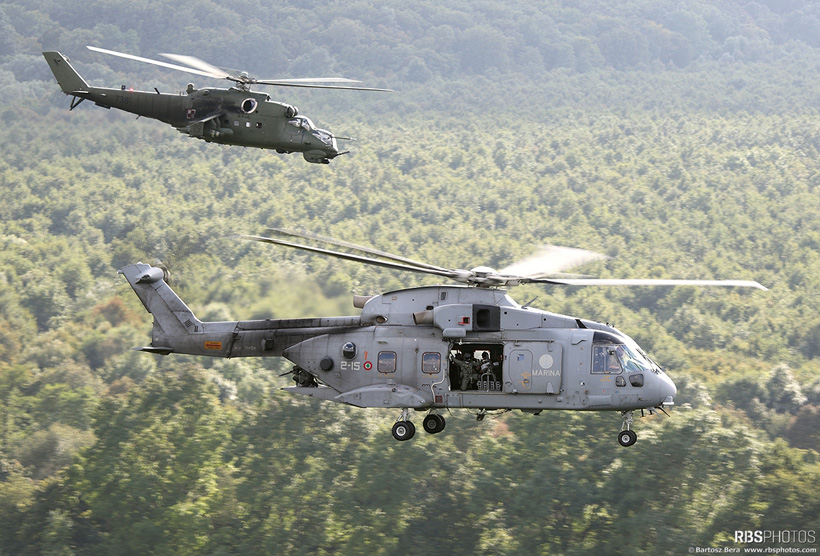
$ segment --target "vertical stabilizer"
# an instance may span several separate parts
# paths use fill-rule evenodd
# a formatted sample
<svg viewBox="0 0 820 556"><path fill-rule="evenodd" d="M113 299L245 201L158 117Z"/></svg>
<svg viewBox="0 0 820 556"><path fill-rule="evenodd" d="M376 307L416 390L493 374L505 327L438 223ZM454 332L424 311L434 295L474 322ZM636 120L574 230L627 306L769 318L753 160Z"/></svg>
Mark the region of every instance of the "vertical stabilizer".
<svg viewBox="0 0 820 556"><path fill-rule="evenodd" d="M65 56L58 52L54 51L45 51L43 54L58 83L65 94L77 96L88 92L89 86L73 67Z"/></svg>
<svg viewBox="0 0 820 556"><path fill-rule="evenodd" d="M144 350L162 354L173 352L189 352L182 348L190 342L191 335L203 334L203 324L165 281L163 270L143 263L138 263L121 268L118 273L123 274L145 307L154 317L154 325L152 335L152 345Z"/></svg>

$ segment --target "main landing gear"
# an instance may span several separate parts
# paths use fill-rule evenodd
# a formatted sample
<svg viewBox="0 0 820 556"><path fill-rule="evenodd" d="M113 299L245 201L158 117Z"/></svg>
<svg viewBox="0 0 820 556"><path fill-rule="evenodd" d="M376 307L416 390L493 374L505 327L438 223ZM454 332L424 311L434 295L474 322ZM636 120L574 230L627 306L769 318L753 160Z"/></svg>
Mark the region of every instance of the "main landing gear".
<svg viewBox="0 0 820 556"><path fill-rule="evenodd" d="M393 426L392 433L395 439L399 441L403 441L411 439L415 434L415 427L409 419L409 409L403 409L401 415ZM423 419L423 427L426 432L430 434L436 434L441 432L445 427L446 423L444 417L436 413L430 413Z"/></svg>
<svg viewBox="0 0 820 556"><path fill-rule="evenodd" d="M411 439L415 434L415 427L412 422L408 421L397 421L394 425L392 429L392 433L395 439L399 441L403 441Z"/></svg>
<svg viewBox="0 0 820 556"><path fill-rule="evenodd" d="M637 435L631 428L633 421L633 411L631 410L622 412L623 419L622 428L618 435L618 441L620 445L626 447L631 446L637 442Z"/></svg>
<svg viewBox="0 0 820 556"><path fill-rule="evenodd" d="M438 414L432 413L426 416L423 421L423 427L426 432L432 434L436 434L440 432L445 428L446 422L443 416Z"/></svg>

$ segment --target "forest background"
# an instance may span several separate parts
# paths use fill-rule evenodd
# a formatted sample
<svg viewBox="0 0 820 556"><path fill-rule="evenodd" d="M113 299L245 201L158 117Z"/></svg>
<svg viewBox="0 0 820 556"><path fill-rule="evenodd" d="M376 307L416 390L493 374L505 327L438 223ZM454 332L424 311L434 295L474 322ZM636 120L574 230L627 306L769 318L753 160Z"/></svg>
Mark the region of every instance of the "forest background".
<svg viewBox="0 0 820 556"><path fill-rule="evenodd" d="M820 315L819 311L820 7L805 0L726 1L594 0L317 2L40 0L0 3L0 193L0 555L172 554L687 554L691 547L737 547L735 531L820 531ZM389 434L395 414L292 398L280 391L289 367L280 360L215 360L138 353L129 348L148 344L151 320L116 270L137 260L168 265L177 290L201 318L210 320L355 314L350 295L375 293L431 281L236 241L233 233L263 233L268 226L297 227L451 267L503 266L547 242L591 249L613 257L582 269L603 277L735 278L759 280L771 291L520 287L512 294L541 308L613 323L636 339L671 374L679 390L672 416L638 420L639 443L627 450L616 445L617 413L504 414L479 422L468 412L454 411L445 433L397 444ZM217 146L186 138L163 124L84 104L71 113L40 52L59 49L92 85L182 91L190 76L89 52L87 44L156 58L160 52L181 52L261 77L341 75L397 90L392 94L339 91L270 90L273 97L296 105L320 126L359 140L327 167L267 151ZM815 537L805 544L786 538L783 546L817 548Z"/></svg>

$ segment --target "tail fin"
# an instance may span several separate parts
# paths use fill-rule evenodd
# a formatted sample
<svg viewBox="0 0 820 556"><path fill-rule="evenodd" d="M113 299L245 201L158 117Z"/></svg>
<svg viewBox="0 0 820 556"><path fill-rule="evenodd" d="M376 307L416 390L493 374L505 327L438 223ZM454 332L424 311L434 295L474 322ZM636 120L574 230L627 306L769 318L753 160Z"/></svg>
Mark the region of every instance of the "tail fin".
<svg viewBox="0 0 820 556"><path fill-rule="evenodd" d="M172 352L193 353L201 353L202 349L191 337L195 335L201 335L204 331L202 323L166 282L163 270L143 263L138 263L121 268L118 273L123 274L145 307L154 317L154 322L151 346L139 349L164 355Z"/></svg>
<svg viewBox="0 0 820 556"><path fill-rule="evenodd" d="M89 86L86 82L77 72L70 63L67 57L56 51L45 51L43 54L58 83L65 94L77 96L80 93L88 93Z"/></svg>

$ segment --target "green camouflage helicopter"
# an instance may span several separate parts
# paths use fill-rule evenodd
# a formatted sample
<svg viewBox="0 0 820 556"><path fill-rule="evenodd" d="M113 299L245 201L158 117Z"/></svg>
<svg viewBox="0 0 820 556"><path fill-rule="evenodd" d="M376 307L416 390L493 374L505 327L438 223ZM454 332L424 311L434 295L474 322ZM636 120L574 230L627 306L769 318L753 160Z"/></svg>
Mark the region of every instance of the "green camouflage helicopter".
<svg viewBox="0 0 820 556"><path fill-rule="evenodd" d="M220 69L194 57L171 54L161 54L185 66L150 59L95 47L87 46L90 50L208 77L230 80L235 84L228 89L211 87L196 89L193 84L188 84L186 91L175 94L136 90L122 86L117 89L90 86L73 67L67 57L56 51L47 51L43 54L63 92L72 97L71 110L87 99L107 109L114 108L161 121L171 125L184 134L210 142L275 150L282 154L300 152L308 162L328 164L331 159L348 152L339 150L336 139L351 139L338 137L326 130L317 128L309 118L300 114L297 108L291 105L274 101L267 94L250 90L251 84L296 87L380 91L391 90L351 86L359 81L342 78L254 79L245 72L237 73Z"/></svg>

